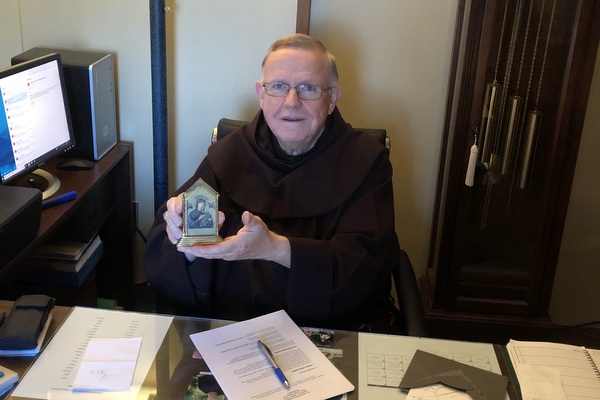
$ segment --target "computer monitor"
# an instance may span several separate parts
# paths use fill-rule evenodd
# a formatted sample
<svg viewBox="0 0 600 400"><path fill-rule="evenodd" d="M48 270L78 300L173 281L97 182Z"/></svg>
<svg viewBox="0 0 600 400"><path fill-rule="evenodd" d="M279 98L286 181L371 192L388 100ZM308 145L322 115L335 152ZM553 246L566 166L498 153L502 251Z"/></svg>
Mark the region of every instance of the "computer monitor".
<svg viewBox="0 0 600 400"><path fill-rule="evenodd" d="M55 176L40 168L48 161L62 154L75 146L75 142L69 109L65 83L60 55L53 53L0 70L0 94L3 107L0 113L0 175L2 184L36 187L42 190L44 200L59 190L60 180Z"/></svg>

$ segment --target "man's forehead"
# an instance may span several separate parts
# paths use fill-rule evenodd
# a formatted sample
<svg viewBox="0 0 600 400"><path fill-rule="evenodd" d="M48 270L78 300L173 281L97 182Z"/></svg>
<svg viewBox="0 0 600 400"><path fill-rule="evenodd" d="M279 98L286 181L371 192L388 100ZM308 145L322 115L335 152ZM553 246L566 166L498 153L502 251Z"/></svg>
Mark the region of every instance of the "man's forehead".
<svg viewBox="0 0 600 400"><path fill-rule="evenodd" d="M263 75L273 75L277 78L281 75L295 74L304 75L308 78L311 77L319 77L327 73L327 65L325 56L317 52L303 49L289 48L279 49L270 54L265 63L263 70Z"/></svg>

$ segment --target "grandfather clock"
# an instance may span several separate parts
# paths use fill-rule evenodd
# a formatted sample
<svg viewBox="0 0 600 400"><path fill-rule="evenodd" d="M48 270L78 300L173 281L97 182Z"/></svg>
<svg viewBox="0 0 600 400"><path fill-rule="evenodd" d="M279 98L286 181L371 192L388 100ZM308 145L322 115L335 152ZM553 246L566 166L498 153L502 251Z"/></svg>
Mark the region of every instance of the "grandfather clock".
<svg viewBox="0 0 600 400"><path fill-rule="evenodd" d="M547 324L547 315L592 76L599 46L600 30L600 0L459 0L459 6L443 140L429 262L426 273L420 282L428 319L433 332L439 331L465 339L478 339L487 333L490 341L534 333Z"/></svg>

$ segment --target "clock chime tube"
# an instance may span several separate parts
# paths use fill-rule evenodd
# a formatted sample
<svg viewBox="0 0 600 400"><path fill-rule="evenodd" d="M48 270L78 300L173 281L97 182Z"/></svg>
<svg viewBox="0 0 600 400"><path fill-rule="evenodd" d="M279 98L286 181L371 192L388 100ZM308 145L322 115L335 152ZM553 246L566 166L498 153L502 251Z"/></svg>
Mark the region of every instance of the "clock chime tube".
<svg viewBox="0 0 600 400"><path fill-rule="evenodd" d="M525 189L528 185L535 152L535 147L542 117L542 113L538 111L534 110L528 113L527 125L526 130L525 143L522 161L521 170L519 181L519 189Z"/></svg>
<svg viewBox="0 0 600 400"><path fill-rule="evenodd" d="M487 85L485 98L484 102L480 127L478 148L481 149L480 154L480 161L489 164L490 160L491 145L494 139L494 133L500 98L500 90L502 85L495 83Z"/></svg>
<svg viewBox="0 0 600 400"><path fill-rule="evenodd" d="M522 96L510 96L508 102L508 108L509 114L507 122L507 127L502 162L500 172L502 174L508 174L510 171L510 167L513 156L515 140L521 118Z"/></svg>

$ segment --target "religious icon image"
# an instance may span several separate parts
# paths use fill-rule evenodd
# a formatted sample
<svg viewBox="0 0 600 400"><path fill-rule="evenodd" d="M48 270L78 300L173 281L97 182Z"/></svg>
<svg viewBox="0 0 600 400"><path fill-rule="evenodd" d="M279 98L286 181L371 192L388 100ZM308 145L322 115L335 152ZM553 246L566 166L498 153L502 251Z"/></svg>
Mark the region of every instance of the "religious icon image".
<svg viewBox="0 0 600 400"><path fill-rule="evenodd" d="M183 235L177 245L187 247L199 244L210 244L219 242L223 239L218 235L218 200L219 194L209 185L200 178L187 191L183 193Z"/></svg>
<svg viewBox="0 0 600 400"><path fill-rule="evenodd" d="M213 228L214 224L214 220L211 214L207 209L207 199L203 196L198 196L195 202L195 207L189 212L188 217L188 229L194 229Z"/></svg>

